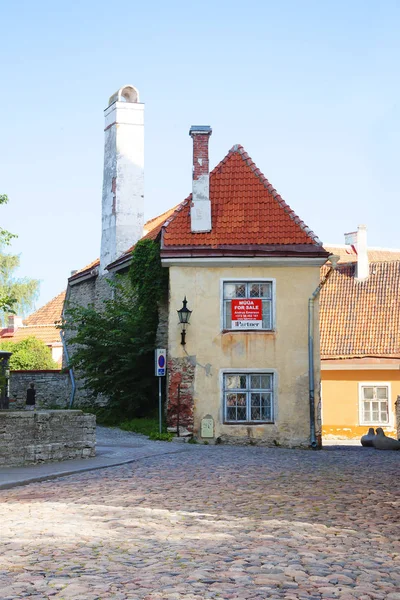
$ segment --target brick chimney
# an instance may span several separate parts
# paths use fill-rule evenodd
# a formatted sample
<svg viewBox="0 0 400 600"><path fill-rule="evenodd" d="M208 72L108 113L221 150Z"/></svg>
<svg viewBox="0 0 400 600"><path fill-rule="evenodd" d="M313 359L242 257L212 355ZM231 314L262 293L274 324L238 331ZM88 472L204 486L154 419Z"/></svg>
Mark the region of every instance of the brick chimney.
<svg viewBox="0 0 400 600"><path fill-rule="evenodd" d="M143 228L144 198L144 104L139 102L139 91L131 85L126 85L118 90L109 100L109 105L105 111L105 138L102 206L102 232L100 258L100 274L105 273L105 267L125 252L142 237Z"/></svg>
<svg viewBox="0 0 400 600"><path fill-rule="evenodd" d="M366 225L359 225L357 231L345 234L345 243L352 246L357 255L356 275L356 279L361 281L366 280L369 276L369 263L367 247L367 230Z"/></svg>
<svg viewBox="0 0 400 600"><path fill-rule="evenodd" d="M209 157L208 152L209 138L212 133L211 126L191 126L189 133L193 140L193 174L191 216L191 231L194 233L206 232L211 231L212 227L211 212L211 205L209 191Z"/></svg>

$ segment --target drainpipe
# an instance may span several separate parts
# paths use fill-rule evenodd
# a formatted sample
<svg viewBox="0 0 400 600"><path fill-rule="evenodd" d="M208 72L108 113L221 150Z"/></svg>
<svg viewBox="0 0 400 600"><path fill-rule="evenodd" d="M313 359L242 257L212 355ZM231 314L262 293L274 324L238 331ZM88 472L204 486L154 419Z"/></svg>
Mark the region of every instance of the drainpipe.
<svg viewBox="0 0 400 600"><path fill-rule="evenodd" d="M69 405L69 409L71 409L73 405L75 395L76 387L75 379L74 374L72 367L69 367L69 374L71 382L71 393ZM65 338L63 329L60 332L61 341L63 346L63 351L64 351L67 364L69 365L69 355ZM62 318L64 321L65 311L65 307L69 299L70 293L70 286L68 283L67 290L62 312Z"/></svg>
<svg viewBox="0 0 400 600"><path fill-rule="evenodd" d="M331 263L331 267L311 296L308 301L308 341L309 375L309 396L310 418L310 444L312 448L317 448L318 445L316 437L315 416L315 388L314 365L314 300L318 297L321 290L328 280L332 273L337 268L337 263L340 257L332 254L329 258Z"/></svg>

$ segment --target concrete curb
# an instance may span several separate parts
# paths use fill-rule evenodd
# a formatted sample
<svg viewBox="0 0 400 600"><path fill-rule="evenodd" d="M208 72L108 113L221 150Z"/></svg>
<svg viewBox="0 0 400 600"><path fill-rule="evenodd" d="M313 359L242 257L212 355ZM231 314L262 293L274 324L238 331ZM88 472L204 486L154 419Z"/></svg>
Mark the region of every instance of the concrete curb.
<svg viewBox="0 0 400 600"><path fill-rule="evenodd" d="M115 462L111 459L107 464L83 465L64 471L57 471L44 474L33 477L29 477L17 479L11 479L11 476L7 482L0 482L0 490L13 488L49 480L70 476L76 474L97 470L120 466L157 456L174 454L188 451L185 444L185 448L180 447L170 451L162 451L144 455L133 457ZM50 470L53 465L58 467L60 463L48 463L45 465L40 465ZM22 469L28 469L33 467L16 467ZM0 481L3 474L0 472ZM83 459L78 459L81 464ZM94 459L85 459L89 461Z"/></svg>

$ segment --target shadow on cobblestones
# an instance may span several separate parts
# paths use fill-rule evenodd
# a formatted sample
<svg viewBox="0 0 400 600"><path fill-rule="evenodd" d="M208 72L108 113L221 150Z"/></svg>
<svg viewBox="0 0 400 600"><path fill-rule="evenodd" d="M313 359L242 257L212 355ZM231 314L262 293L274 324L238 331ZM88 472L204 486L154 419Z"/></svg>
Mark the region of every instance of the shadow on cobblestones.
<svg viewBox="0 0 400 600"><path fill-rule="evenodd" d="M330 598L400 600L399 456L395 453L380 453L368 449L358 452L319 452L258 448L209 447L192 447L188 452L152 458L130 465L0 492L3 548L0 571L0 595L2 599L37 598L100 600L112 599L169 600L204 598L248 599L281 598L288 600Z"/></svg>

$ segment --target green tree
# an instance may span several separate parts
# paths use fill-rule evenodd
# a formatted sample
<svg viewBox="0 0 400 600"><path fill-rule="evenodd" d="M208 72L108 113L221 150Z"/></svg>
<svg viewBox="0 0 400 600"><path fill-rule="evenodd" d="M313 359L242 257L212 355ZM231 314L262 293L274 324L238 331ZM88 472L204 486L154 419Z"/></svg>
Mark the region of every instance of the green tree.
<svg viewBox="0 0 400 600"><path fill-rule="evenodd" d="M52 357L51 350L40 340L32 336L18 342L4 341L0 343L1 350L5 350L13 353L10 359L10 370L35 370L58 369L59 367Z"/></svg>
<svg viewBox="0 0 400 600"><path fill-rule="evenodd" d="M25 314L31 310L39 292L39 281L34 279L22 278L15 278L14 274L20 263L20 259L18 255L6 254L4 251L4 246L9 245L12 239L17 236L0 227L0 319L3 324L6 313L18 313ZM8 197L4 194L0 194L0 205L8 202Z"/></svg>
<svg viewBox="0 0 400 600"><path fill-rule="evenodd" d="M109 399L109 405L116 413L126 418L146 415L155 402L154 352L156 335L158 324L158 304L163 298L167 289L167 270L162 268L159 253L159 245L151 240L140 240L135 247L128 277L119 277L117 281L111 284L114 288L114 298L103 302L103 309L99 312L93 304L87 307L73 306L67 308L63 330L73 332L70 342L75 345L71 360L71 366L78 370L84 379L86 388L92 392L93 396L104 395Z"/></svg>

